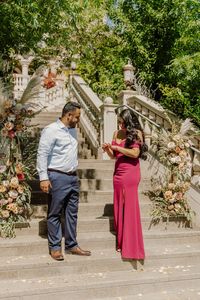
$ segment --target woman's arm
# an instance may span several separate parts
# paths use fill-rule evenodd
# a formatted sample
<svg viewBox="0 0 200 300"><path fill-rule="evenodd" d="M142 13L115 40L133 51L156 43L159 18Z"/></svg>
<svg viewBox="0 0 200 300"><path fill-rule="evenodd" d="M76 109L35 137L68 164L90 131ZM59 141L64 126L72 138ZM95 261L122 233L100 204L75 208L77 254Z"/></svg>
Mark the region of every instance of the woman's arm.
<svg viewBox="0 0 200 300"><path fill-rule="evenodd" d="M105 151L111 159L114 159L115 157L113 150L115 149L112 149L112 145L109 143L104 143L102 146L103 151ZM115 140L117 135L117 132L119 131L115 131L113 135L113 140Z"/></svg>
<svg viewBox="0 0 200 300"><path fill-rule="evenodd" d="M105 151L111 159L114 159L115 157L113 153L113 151L111 147L112 147L111 144L107 143L104 143L102 146L103 151Z"/></svg>
<svg viewBox="0 0 200 300"><path fill-rule="evenodd" d="M112 145L111 148L111 149L119 152L125 155L126 156L134 158L138 158L140 153L140 149L138 148L134 148L130 149L121 147L116 145Z"/></svg>

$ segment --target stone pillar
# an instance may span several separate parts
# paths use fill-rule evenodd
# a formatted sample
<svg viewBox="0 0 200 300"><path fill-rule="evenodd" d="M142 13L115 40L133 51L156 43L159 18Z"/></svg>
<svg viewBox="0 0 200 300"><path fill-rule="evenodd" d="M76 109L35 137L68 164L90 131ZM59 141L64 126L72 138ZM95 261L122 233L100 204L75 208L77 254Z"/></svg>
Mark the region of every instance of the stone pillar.
<svg viewBox="0 0 200 300"><path fill-rule="evenodd" d="M117 106L117 105L113 103L113 99L111 97L107 97L104 102L104 103L101 107L102 122L101 131L101 142L102 144L106 142L109 143L112 141L113 134L116 129L117 131L117 117L115 113L115 109ZM109 159L109 156L105 153L103 153L102 156L103 159Z"/></svg>
<svg viewBox="0 0 200 300"><path fill-rule="evenodd" d="M119 105L128 105L128 101L127 101L129 98L135 96L133 95L137 95L137 92L132 90L124 90L120 92L118 96L119 101Z"/></svg>
<svg viewBox="0 0 200 300"><path fill-rule="evenodd" d="M24 77L28 77L28 68L34 57L35 56L29 55L31 56L24 57L21 55L19 55L15 58L19 59L19 61L22 67L22 74Z"/></svg>

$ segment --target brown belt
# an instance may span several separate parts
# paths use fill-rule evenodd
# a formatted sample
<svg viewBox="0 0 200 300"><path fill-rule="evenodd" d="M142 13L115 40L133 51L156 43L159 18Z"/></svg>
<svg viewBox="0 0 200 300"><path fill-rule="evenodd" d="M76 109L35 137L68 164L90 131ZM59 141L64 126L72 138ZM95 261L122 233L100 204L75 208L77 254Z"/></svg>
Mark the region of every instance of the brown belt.
<svg viewBox="0 0 200 300"><path fill-rule="evenodd" d="M77 174L77 172L76 171L68 172L64 172L56 169L48 168L48 171L53 172L55 172L67 175L72 176L76 176Z"/></svg>

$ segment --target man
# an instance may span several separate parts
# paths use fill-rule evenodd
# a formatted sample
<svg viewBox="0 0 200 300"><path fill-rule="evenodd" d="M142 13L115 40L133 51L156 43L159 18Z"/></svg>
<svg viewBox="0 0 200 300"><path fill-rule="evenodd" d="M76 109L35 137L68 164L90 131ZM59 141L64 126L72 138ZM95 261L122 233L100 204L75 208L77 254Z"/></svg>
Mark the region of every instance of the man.
<svg viewBox="0 0 200 300"><path fill-rule="evenodd" d="M62 210L64 210L65 222L64 234L65 240L65 252L71 254L90 256L92 252L83 250L79 246L76 239L76 234L79 192L79 185L76 170L78 165L77 154L78 145L75 128L80 118L80 105L75 102L67 102L63 109L61 118L44 128L40 140L37 159L37 168L40 179L40 186L43 192L52 194L51 201L49 201L47 220L48 236L49 252L52 258L56 260L64 260L64 259L61 249L62 231L61 224L61 216Z"/></svg>

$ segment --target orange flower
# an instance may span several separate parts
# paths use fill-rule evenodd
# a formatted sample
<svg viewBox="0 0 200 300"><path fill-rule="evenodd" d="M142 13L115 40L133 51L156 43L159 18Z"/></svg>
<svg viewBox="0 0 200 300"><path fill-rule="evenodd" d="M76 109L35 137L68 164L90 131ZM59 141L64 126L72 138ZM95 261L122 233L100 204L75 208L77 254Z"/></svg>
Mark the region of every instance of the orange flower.
<svg viewBox="0 0 200 300"><path fill-rule="evenodd" d="M187 152L185 150L181 150L179 154L179 156L183 158L187 156Z"/></svg>
<svg viewBox="0 0 200 300"><path fill-rule="evenodd" d="M19 185L17 189L18 193L22 194L24 191L24 189L22 185Z"/></svg>
<svg viewBox="0 0 200 300"><path fill-rule="evenodd" d="M174 205L171 205L167 207L169 209L167 210L171 210L170 211L174 209Z"/></svg>
<svg viewBox="0 0 200 300"><path fill-rule="evenodd" d="M24 128L25 127L21 124L17 124L19 125L16 125L16 130L18 131L22 131Z"/></svg>
<svg viewBox="0 0 200 300"><path fill-rule="evenodd" d="M165 199L169 199L172 198L172 194L173 195L171 190L169 190L164 193L164 197Z"/></svg>
<svg viewBox="0 0 200 300"><path fill-rule="evenodd" d="M175 151L178 155L179 154L181 150L180 147L176 146Z"/></svg>
<svg viewBox="0 0 200 300"><path fill-rule="evenodd" d="M19 163L16 164L15 169L16 174L19 174L23 173L23 164L19 162Z"/></svg>
<svg viewBox="0 0 200 300"><path fill-rule="evenodd" d="M0 185L0 193L2 193L6 192L6 187L4 185Z"/></svg>
<svg viewBox="0 0 200 300"><path fill-rule="evenodd" d="M12 106L12 101L10 100L6 100L4 103L4 108L7 109L11 108Z"/></svg>
<svg viewBox="0 0 200 300"><path fill-rule="evenodd" d="M5 123L5 129L9 131L13 129L14 128L14 124L12 122L9 122Z"/></svg>

